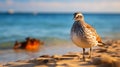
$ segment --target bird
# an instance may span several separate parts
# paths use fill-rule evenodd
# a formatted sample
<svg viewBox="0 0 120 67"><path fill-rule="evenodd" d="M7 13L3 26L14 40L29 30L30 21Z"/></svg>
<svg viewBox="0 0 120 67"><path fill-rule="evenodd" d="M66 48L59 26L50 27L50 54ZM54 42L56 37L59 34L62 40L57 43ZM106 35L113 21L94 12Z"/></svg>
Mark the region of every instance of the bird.
<svg viewBox="0 0 120 67"><path fill-rule="evenodd" d="M74 22L71 29L71 39L76 46L77 44L77 46L82 48L83 50L83 61L85 61L85 48L90 48L89 58L91 58L92 48L92 47L97 45L100 46L104 46L105 45L102 41L101 37L98 35L96 31L92 26L85 22L83 14L81 12L78 12L74 13Z"/></svg>

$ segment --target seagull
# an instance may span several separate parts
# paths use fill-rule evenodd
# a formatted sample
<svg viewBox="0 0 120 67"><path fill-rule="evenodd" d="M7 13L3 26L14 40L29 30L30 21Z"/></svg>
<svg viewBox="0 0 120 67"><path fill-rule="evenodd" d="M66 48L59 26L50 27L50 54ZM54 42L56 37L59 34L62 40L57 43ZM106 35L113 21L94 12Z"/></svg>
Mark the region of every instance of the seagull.
<svg viewBox="0 0 120 67"><path fill-rule="evenodd" d="M76 46L77 44L77 46L82 48L83 50L83 61L85 61L85 48L90 48L90 53L89 58L91 58L92 47L97 45L100 46L104 46L104 44L101 39L99 35L97 33L95 29L84 21L84 17L82 13L81 12L77 12L75 13L74 14L74 21L73 25L71 29L71 39Z"/></svg>

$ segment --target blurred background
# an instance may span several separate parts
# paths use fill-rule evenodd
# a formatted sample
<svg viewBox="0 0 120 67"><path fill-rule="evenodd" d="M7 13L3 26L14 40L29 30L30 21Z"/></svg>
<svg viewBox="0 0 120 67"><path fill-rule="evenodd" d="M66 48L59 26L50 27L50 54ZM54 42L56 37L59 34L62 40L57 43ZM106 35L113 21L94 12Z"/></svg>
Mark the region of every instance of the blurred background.
<svg viewBox="0 0 120 67"><path fill-rule="evenodd" d="M80 51L80 48L76 47L71 41L70 36L70 30L73 23L74 22L73 17L73 13L76 12L81 12L83 13L85 17L85 21L89 24L93 26L97 31L100 36L104 39L120 39L120 0L73 0L75 1L71 0L0 0L0 62L4 62L13 61L21 59L28 59L32 57L37 57L44 54L51 54L49 55L56 54L63 54L67 52L74 51ZM13 45L16 40L20 41L24 41L26 37L31 37L39 39L45 42L44 46L39 52L35 53L23 52L17 53L12 50Z"/></svg>

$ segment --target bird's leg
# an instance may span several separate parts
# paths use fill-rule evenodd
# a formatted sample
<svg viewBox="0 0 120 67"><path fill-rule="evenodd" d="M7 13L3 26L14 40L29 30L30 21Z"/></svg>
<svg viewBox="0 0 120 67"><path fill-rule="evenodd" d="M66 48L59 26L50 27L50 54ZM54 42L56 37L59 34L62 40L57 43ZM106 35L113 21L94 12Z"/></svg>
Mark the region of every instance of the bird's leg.
<svg viewBox="0 0 120 67"><path fill-rule="evenodd" d="M83 61L85 61L85 55L84 57L85 53L85 48L83 48Z"/></svg>
<svg viewBox="0 0 120 67"><path fill-rule="evenodd" d="M91 58L92 48L91 46L89 54L89 58Z"/></svg>

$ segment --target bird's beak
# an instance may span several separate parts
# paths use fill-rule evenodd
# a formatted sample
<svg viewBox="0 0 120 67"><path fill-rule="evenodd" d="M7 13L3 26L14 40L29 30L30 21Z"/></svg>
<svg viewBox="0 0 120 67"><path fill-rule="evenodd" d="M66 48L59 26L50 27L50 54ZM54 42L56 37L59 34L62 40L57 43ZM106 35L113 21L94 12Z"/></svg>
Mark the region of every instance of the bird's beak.
<svg viewBox="0 0 120 67"><path fill-rule="evenodd" d="M73 18L74 20L76 16L74 16Z"/></svg>

